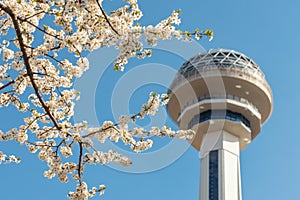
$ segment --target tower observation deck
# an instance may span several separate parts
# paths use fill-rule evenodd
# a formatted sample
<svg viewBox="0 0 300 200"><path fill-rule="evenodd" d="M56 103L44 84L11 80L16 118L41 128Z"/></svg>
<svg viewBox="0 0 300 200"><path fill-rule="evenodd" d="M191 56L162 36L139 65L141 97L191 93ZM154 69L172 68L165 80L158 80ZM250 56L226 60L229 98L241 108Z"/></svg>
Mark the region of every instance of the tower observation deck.
<svg viewBox="0 0 300 200"><path fill-rule="evenodd" d="M272 92L270 87L267 82L263 73L255 62L241 53L231 50L218 49L203 53L193 57L182 65L172 83L169 90L170 98L167 108L170 116L178 125L180 129L191 129L195 130L196 134L191 143L194 148L200 151L201 159L200 186L200 200L241 200L241 190L239 156L239 152L247 146L260 132L262 124L268 119L271 114L273 106Z"/></svg>

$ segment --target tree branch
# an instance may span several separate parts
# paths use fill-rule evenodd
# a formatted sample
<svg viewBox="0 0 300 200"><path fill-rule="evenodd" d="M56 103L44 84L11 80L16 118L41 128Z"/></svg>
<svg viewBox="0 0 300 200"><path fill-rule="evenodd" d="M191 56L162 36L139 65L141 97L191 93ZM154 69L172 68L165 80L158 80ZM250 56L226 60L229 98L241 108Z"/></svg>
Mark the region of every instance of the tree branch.
<svg viewBox="0 0 300 200"><path fill-rule="evenodd" d="M42 32L59 40L62 41L62 39L61 39L56 35L52 35L54 34L49 33L41 28L35 25L29 21L25 19L23 19L19 17L17 17L17 19L23 22L25 22L29 24Z"/></svg>
<svg viewBox="0 0 300 200"><path fill-rule="evenodd" d="M82 179L81 174L81 167L83 152L83 146L82 142L78 142L80 150L79 158L78 163L78 174L80 185L81 183L81 177Z"/></svg>
<svg viewBox="0 0 300 200"><path fill-rule="evenodd" d="M96 0L97 4L101 11L105 19L109 25L112 30L118 35L119 35L119 34L111 24L106 14L103 9L98 0Z"/></svg>
<svg viewBox="0 0 300 200"><path fill-rule="evenodd" d="M26 20L26 21L31 18L43 13L46 14L48 14L44 11L40 11L40 12L34 14L25 18L24 20Z"/></svg>
<svg viewBox="0 0 300 200"><path fill-rule="evenodd" d="M39 89L34 80L33 73L32 69L29 62L29 58L28 56L25 48L21 30L19 24L17 20L17 18L11 9L3 4L4 3L0 2L0 8L6 12L9 15L12 20L16 33L22 54L23 54L23 58L26 69L32 85L35 92L44 110L50 118L54 125L58 130L61 130L61 128L58 124L56 120L51 113L48 106L45 103L40 93L39 94Z"/></svg>
<svg viewBox="0 0 300 200"><path fill-rule="evenodd" d="M1 90L15 83L15 80L11 80L11 81L7 83L0 87L0 91Z"/></svg>

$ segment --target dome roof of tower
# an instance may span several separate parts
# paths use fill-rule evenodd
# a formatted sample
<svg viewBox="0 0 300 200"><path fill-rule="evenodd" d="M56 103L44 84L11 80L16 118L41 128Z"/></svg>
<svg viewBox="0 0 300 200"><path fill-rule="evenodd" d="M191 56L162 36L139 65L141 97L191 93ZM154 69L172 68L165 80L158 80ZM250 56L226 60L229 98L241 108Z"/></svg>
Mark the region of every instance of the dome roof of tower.
<svg viewBox="0 0 300 200"><path fill-rule="evenodd" d="M182 75L187 78L190 74L199 73L213 69L220 68L218 69L227 68L234 68L245 72L255 76L258 76L264 79L264 75L257 64L253 60L241 53L237 52L233 50L222 49L210 50L207 52L199 54L186 61L178 71L178 75Z"/></svg>

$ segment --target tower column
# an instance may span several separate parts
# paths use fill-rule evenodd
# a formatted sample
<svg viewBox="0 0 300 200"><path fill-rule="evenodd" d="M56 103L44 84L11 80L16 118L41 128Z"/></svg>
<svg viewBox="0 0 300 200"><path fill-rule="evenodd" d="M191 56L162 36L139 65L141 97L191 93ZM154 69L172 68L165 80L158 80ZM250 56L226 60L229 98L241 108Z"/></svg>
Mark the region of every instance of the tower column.
<svg viewBox="0 0 300 200"><path fill-rule="evenodd" d="M200 150L201 157L200 184L200 200L242 200L241 195L240 165L239 154L240 149L239 141L238 137L224 130L219 130L221 131L211 132L206 134Z"/></svg>

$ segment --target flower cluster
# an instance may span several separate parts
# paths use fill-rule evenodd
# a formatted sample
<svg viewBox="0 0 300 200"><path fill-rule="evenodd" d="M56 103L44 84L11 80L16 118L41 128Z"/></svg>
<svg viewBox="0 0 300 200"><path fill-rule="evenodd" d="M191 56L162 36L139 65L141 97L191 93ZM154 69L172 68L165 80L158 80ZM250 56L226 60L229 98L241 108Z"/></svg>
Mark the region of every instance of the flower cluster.
<svg viewBox="0 0 300 200"><path fill-rule="evenodd" d="M105 185L99 185L99 189L95 187L91 188L93 189L88 190L88 187L86 183L84 181L76 186L76 191L74 192L70 192L68 195L68 197L72 200L78 200L78 199L82 200L86 200L90 197L94 197L97 192L101 195L103 195L105 191L106 188Z"/></svg>
<svg viewBox="0 0 300 200"><path fill-rule="evenodd" d="M83 162L90 164L97 164L97 163L102 165L111 162L115 162L120 164L123 166L127 166L131 165L131 163L130 159L114 151L111 150L107 153L106 153L99 151L94 151L93 154L89 153L86 153L83 158Z"/></svg>
<svg viewBox="0 0 300 200"><path fill-rule="evenodd" d="M20 158L18 158L13 155L8 156L1 151L0 152L0 165L3 161L5 164L13 163L12 162L16 163L20 163Z"/></svg>

